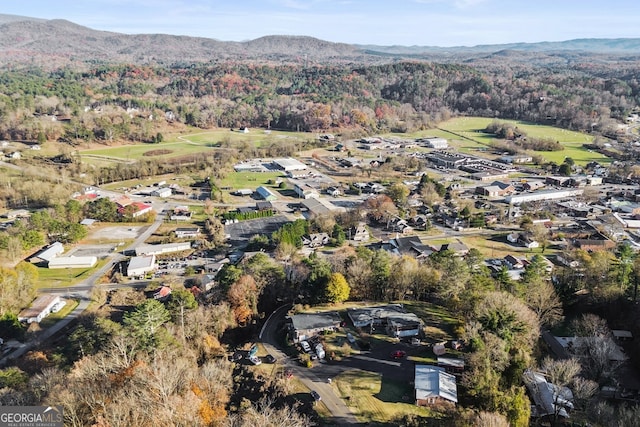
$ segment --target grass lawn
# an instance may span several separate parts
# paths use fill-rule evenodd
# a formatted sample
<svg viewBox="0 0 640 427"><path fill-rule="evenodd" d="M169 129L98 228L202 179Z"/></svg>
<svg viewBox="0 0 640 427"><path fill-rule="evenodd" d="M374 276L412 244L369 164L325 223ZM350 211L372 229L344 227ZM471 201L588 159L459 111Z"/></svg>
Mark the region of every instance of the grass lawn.
<svg viewBox="0 0 640 427"><path fill-rule="evenodd" d="M39 279L37 288L50 287L65 287L73 285L82 281L89 277L91 274L104 266L108 260L106 257L105 259L99 260L95 266L90 268L66 268L60 269L38 268Z"/></svg>
<svg viewBox="0 0 640 427"><path fill-rule="evenodd" d="M382 378L379 374L358 370L351 370L340 374L334 378L332 385L337 391L338 396L342 398L353 411L356 416L361 422L388 425L396 419L408 414L414 414L424 417L436 416L437 414L427 408L416 406L413 402L413 387L406 382L394 380L389 378Z"/></svg>
<svg viewBox="0 0 640 427"><path fill-rule="evenodd" d="M562 163L566 157L571 157L578 164L585 164L591 161L597 161L603 163L610 163L611 159L583 147L583 144L592 142L593 137L587 134L545 125L539 125L526 122L509 120L501 120L515 125L529 136L539 138L548 138L559 141L565 148L563 151L549 152L530 151L530 153L541 156L548 161ZM494 138L493 135L483 132L487 125L491 123L494 119L477 117L459 117L439 124L439 129L469 138L476 142L481 146L489 145ZM472 141L462 140L463 148L458 147L454 137L450 134L445 138L453 139L452 146L459 148L462 152L464 148L473 148L472 145L465 146Z"/></svg>
<svg viewBox="0 0 640 427"><path fill-rule="evenodd" d="M61 310L56 313L52 313L40 322L40 328L47 328L54 325L58 321L64 318L70 313L79 305L79 301L75 300L66 300L66 304Z"/></svg>
<svg viewBox="0 0 640 427"><path fill-rule="evenodd" d="M444 307L429 302L415 301L403 301L402 303L406 311L416 314L425 324L425 329L426 341L433 343L445 340L450 340L458 338L456 335L455 330L459 323L459 319L457 318Z"/></svg>

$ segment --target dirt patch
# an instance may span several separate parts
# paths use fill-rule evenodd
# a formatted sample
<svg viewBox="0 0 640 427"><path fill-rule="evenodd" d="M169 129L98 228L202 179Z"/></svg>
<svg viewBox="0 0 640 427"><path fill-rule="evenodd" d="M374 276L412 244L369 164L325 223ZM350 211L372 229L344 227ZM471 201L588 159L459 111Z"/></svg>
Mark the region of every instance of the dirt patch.
<svg viewBox="0 0 640 427"><path fill-rule="evenodd" d="M143 152L143 156L156 156L165 155L173 153L173 150L163 149L157 149L155 150L151 150L144 153Z"/></svg>
<svg viewBox="0 0 640 427"><path fill-rule="evenodd" d="M97 240L114 241L131 240L137 238L142 231L145 227L141 226L114 226L110 227L105 227L97 230L91 233L90 238L93 240L99 239Z"/></svg>

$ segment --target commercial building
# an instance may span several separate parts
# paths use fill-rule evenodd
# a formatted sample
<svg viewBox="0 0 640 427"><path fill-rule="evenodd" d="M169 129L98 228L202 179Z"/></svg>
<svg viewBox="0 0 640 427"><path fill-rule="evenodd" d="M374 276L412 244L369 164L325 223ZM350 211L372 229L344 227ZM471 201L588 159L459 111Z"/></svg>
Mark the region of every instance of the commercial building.
<svg viewBox="0 0 640 427"><path fill-rule="evenodd" d="M282 170L286 172L292 171L307 170L307 165L295 159L291 158L281 158L279 159L275 159L271 162L276 168Z"/></svg>
<svg viewBox="0 0 640 427"><path fill-rule="evenodd" d="M419 143L426 147L436 149L444 149L448 148L448 142L445 138L433 137L427 137L423 138L420 138L415 141Z"/></svg>
<svg viewBox="0 0 640 427"><path fill-rule="evenodd" d="M535 201L557 200L559 199L572 198L580 195L583 193L583 189L577 188L579 189L553 190L542 190L530 193L525 193L509 196L505 198L505 202L511 204L517 204Z"/></svg>
<svg viewBox="0 0 640 427"><path fill-rule="evenodd" d="M333 331L340 327L342 319L337 312L323 312L325 313L305 314L297 314L290 317L292 338L294 342L298 342L306 340L324 331Z"/></svg>
<svg viewBox="0 0 640 427"><path fill-rule="evenodd" d="M76 268L90 268L94 266L97 262L97 257L93 256L82 256L78 257L72 256L67 257L57 257L50 260L47 265L49 269Z"/></svg>
<svg viewBox="0 0 640 427"><path fill-rule="evenodd" d="M59 242L55 242L38 252L32 257L30 258L30 262L35 264L43 262L48 262L52 259L64 252L64 246Z"/></svg>
<svg viewBox="0 0 640 427"><path fill-rule="evenodd" d="M149 256L136 256L131 258L128 265L126 277L135 277L142 276L149 272L153 271L156 267L155 262L156 259L154 254Z"/></svg>
<svg viewBox="0 0 640 427"><path fill-rule="evenodd" d="M313 188L306 184L300 183L294 183L294 191L299 198L307 199L314 198L318 198L319 194L317 190Z"/></svg>
<svg viewBox="0 0 640 427"><path fill-rule="evenodd" d="M181 243L159 244L155 245L151 244L144 244L139 246L135 248L136 256L153 255L159 255L169 253L177 252L186 251L191 249L191 242L183 242Z"/></svg>
<svg viewBox="0 0 640 427"><path fill-rule="evenodd" d="M270 190L263 186L259 186L256 190L257 195L261 198L267 201L272 201L277 200L277 196Z"/></svg>

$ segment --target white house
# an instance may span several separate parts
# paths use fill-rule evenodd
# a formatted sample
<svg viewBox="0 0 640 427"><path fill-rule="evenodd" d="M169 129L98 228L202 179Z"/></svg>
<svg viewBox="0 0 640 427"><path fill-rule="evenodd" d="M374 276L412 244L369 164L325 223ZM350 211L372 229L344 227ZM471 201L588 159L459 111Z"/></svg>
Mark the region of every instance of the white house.
<svg viewBox="0 0 640 427"><path fill-rule="evenodd" d="M194 238L200 235L200 228L198 227L191 227L189 228L178 228L174 231L177 238Z"/></svg>
<svg viewBox="0 0 640 427"><path fill-rule="evenodd" d="M154 190L151 192L151 196L164 198L169 197L173 194L171 188L167 187L163 187Z"/></svg>
<svg viewBox="0 0 640 427"><path fill-rule="evenodd" d="M184 242L182 243L158 244L143 244L136 247L135 251L137 256L152 255L158 255L168 253L185 251L191 249L191 242Z"/></svg>
<svg viewBox="0 0 640 427"><path fill-rule="evenodd" d="M35 263L43 262L47 262L51 261L51 260L64 252L64 246L59 242L55 242L53 243L37 253L32 257L30 258L30 262Z"/></svg>

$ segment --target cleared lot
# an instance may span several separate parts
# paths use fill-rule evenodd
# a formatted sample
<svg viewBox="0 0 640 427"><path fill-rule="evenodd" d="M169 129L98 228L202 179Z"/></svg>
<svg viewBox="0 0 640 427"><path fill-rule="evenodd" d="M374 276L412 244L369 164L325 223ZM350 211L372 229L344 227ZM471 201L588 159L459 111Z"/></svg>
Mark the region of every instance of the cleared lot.
<svg viewBox="0 0 640 427"><path fill-rule="evenodd" d="M138 237L142 231L147 227L145 226L109 226L107 227L99 228L90 233L90 239L95 240L113 241L132 240Z"/></svg>
<svg viewBox="0 0 640 427"><path fill-rule="evenodd" d="M284 224L290 222L284 215L277 215L272 217L243 221L237 223L225 225L225 232L229 235L230 242L232 246L246 244L249 239L255 235L260 234L269 236L270 235Z"/></svg>

